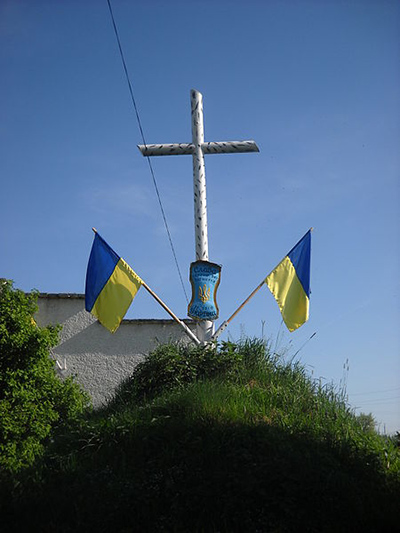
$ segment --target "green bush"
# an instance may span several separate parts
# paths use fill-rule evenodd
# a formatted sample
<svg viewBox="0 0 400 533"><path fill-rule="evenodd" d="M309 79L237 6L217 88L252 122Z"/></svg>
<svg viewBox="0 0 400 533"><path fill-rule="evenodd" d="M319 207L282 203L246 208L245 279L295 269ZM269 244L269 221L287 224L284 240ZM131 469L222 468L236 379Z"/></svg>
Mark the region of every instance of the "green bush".
<svg viewBox="0 0 400 533"><path fill-rule="evenodd" d="M161 345L148 355L146 359L137 366L131 377L120 386L116 395L116 402L130 403L149 400L162 393L177 387L181 388L198 380L212 379L220 377L228 380L238 376L246 368L250 368L267 360L268 354L264 341L254 340L236 344L227 341L219 345L211 345L206 347L173 343L166 345Z"/></svg>
<svg viewBox="0 0 400 533"><path fill-rule="evenodd" d="M83 412L89 403L88 397L70 377L63 382L56 374L53 361L50 357L50 349L58 343L59 326L38 327L33 317L37 309L37 291L27 295L22 291L14 289L11 281L1 280L0 285L0 468L4 471L17 471L24 467L31 465L43 449L44 444L54 426L72 419Z"/></svg>

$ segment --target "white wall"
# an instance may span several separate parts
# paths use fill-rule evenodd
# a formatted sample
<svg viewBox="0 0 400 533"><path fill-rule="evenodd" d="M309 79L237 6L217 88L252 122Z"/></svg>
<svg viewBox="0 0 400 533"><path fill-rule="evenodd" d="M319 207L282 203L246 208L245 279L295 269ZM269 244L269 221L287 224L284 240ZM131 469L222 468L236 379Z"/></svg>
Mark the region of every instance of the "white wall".
<svg viewBox="0 0 400 533"><path fill-rule="evenodd" d="M123 320L118 330L113 334L99 324L95 318L84 309L84 294L41 294L38 299L38 311L35 318L39 326L45 326L49 324L59 324L63 326L59 345L52 350L59 365L64 369L59 371L62 376L75 375L76 379L92 397L93 405L99 407L112 396L115 389L122 380L131 374L136 365L152 350L158 345L173 340L189 341L188 337L177 323L172 320L154 320L150 319L130 320ZM185 319L186 324L195 332L195 322Z"/></svg>

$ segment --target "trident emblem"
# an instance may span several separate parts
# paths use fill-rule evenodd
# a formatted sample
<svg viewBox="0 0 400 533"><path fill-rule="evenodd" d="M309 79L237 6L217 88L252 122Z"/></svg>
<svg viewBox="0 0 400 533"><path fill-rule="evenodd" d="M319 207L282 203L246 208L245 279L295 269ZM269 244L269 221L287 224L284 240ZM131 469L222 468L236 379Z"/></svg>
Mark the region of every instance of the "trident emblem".
<svg viewBox="0 0 400 533"><path fill-rule="evenodd" d="M207 289L207 287L205 283L203 287L199 286L199 298L203 303L207 302L210 298L210 288Z"/></svg>

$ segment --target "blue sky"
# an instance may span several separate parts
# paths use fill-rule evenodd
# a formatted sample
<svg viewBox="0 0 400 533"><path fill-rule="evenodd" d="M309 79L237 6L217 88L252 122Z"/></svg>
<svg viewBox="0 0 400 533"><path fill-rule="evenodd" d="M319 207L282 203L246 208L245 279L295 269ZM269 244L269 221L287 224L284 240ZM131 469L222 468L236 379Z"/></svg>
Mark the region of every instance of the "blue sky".
<svg viewBox="0 0 400 533"><path fill-rule="evenodd" d="M291 335L284 329L276 302L264 287L235 319L222 339L265 335L276 348L301 360L316 379L340 385L345 380L351 406L374 415L382 431L393 432L400 429L400 332L399 279L400 255L400 113L400 3L387 1L184 1L156 2L113 0L112 4L147 143L191 142L189 89L203 92L206 141L254 139L260 148L260 154L206 156L210 260L223 265L218 298L221 321L227 318L312 225L313 236L310 321ZM83 292L93 226L181 318L186 315L187 302L180 283L147 163L135 146L142 142L126 83L106 0L65 2L4 0L0 1L0 62L2 77L0 107L0 164L1 186L0 235L0 276L13 279L16 287L28 291L35 288L43 292ZM187 291L189 266L194 257L192 165L190 156L153 158L153 167ZM142 289L128 312L127 318L168 318L164 311Z"/></svg>

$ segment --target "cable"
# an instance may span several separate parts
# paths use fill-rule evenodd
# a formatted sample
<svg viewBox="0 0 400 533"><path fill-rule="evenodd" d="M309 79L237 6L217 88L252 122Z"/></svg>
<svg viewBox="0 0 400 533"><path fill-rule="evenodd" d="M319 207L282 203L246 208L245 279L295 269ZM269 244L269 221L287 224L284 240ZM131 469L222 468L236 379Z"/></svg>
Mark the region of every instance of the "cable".
<svg viewBox="0 0 400 533"><path fill-rule="evenodd" d="M349 396L356 396L374 394L379 394L383 393L399 391L400 389L400 387L396 387L398 388L382 390L378 391L370 391L366 392L354 393L349 394Z"/></svg>
<svg viewBox="0 0 400 533"><path fill-rule="evenodd" d="M140 118L135 99L130 78L125 60L119 35L112 9L110 0L107 0L108 5L111 18L123 66L130 94L137 120L143 143L145 145L147 144L145 138ZM162 203L153 168L151 162L150 157L146 156L158 200L167 234L180 280L185 296L188 305L189 301L186 291L181 273L171 235Z"/></svg>
<svg viewBox="0 0 400 533"><path fill-rule="evenodd" d="M363 405L365 404L369 404L373 403L375 404L390 403L395 401L396 400L400 399L400 396L394 396L396 397L385 398L369 399L358 401L356 402Z"/></svg>

